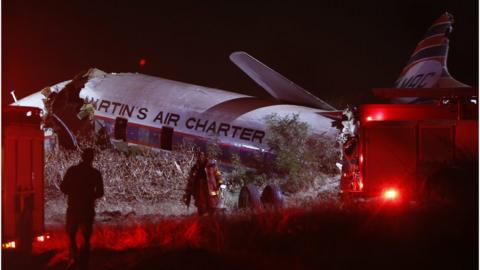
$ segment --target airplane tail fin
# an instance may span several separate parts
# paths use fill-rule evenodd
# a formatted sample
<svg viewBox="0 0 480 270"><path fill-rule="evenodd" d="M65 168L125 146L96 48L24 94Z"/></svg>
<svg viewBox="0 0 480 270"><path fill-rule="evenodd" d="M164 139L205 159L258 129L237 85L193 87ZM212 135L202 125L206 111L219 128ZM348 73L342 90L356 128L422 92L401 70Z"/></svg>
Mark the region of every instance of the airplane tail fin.
<svg viewBox="0 0 480 270"><path fill-rule="evenodd" d="M298 105L303 105L317 108L329 111L336 110L333 106L320 99L301 87L286 78L280 74L259 61L248 54L244 52L235 52L230 55L230 60L259 85L267 91L271 96L280 101Z"/></svg>
<svg viewBox="0 0 480 270"><path fill-rule="evenodd" d="M449 35L452 31L452 27L454 20L451 14L445 12L432 24L423 37L423 38L417 45L406 66L402 71L395 84L395 88L447 88L470 87L454 79L449 73L447 67L447 61L449 46Z"/></svg>

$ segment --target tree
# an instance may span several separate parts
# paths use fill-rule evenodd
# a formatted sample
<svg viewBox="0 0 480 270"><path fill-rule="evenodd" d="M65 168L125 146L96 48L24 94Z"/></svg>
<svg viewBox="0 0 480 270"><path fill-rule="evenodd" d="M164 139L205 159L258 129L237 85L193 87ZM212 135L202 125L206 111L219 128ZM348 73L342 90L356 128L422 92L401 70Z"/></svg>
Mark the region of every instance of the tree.
<svg viewBox="0 0 480 270"><path fill-rule="evenodd" d="M267 125L267 135L266 139L269 149L274 155L274 164L273 173L278 175L283 180L281 184L286 191L295 192L311 185L319 172L327 173L331 174L335 172L335 161L338 156L338 151L335 147L333 142L321 135L313 133L308 123L300 121L298 114L287 115L282 117L274 113L265 118Z"/></svg>

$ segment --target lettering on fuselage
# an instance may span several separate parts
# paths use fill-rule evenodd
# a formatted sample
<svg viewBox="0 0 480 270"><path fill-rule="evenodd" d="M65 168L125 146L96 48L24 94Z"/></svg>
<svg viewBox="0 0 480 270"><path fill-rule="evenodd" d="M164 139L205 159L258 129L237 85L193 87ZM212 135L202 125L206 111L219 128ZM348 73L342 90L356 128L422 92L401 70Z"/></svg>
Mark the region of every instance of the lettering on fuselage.
<svg viewBox="0 0 480 270"><path fill-rule="evenodd" d="M397 82L396 85L397 88L423 88L426 86L427 82L426 82L429 77L434 77L436 73L434 72L430 72L425 74L424 73L416 74L409 77L404 77Z"/></svg>
<svg viewBox="0 0 480 270"><path fill-rule="evenodd" d="M265 135L264 131L247 128L242 127L221 122L211 121L212 120L190 117L185 122L185 127L190 130L194 130L198 132L201 132L209 134L214 134L220 136L235 138L238 138L242 140L261 143Z"/></svg>
<svg viewBox="0 0 480 270"><path fill-rule="evenodd" d="M204 133L207 135L211 135L220 136L253 142L262 143L265 133L264 131L230 124L213 120L196 117L190 117L183 120L181 115L173 112L160 111L155 113L150 123L145 125L158 124L173 127L183 127L187 130ZM107 100L94 100L93 98L85 97L88 102L92 103L96 110L103 113L111 114L115 117L135 118L139 120L147 121L149 115L152 111L145 107L135 106Z"/></svg>
<svg viewBox="0 0 480 270"><path fill-rule="evenodd" d="M120 103L108 101L109 100L100 100L102 101L90 99L86 97L87 101L91 102L94 106L97 111L99 111L128 118L136 117L137 119L142 120L147 117L148 109L143 107L138 107Z"/></svg>

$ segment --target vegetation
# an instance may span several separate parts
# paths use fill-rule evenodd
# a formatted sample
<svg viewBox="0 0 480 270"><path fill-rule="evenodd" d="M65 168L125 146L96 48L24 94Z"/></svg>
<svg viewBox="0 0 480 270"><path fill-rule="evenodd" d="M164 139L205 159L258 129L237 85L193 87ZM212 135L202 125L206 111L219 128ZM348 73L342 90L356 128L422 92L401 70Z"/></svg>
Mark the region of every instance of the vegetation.
<svg viewBox="0 0 480 270"><path fill-rule="evenodd" d="M102 172L105 188L105 196L99 203L97 211L113 211L145 213L178 214L186 213L181 202L189 171L195 162L195 145L183 145L171 152L153 150L140 146L131 146L117 142L115 148L109 147L102 149L96 146L94 138L80 137L79 141L83 148L88 146L96 148L97 154L93 165ZM232 156L232 171L223 173L229 193L229 209L234 208L238 193L243 185L253 183L261 190L268 184L278 184L285 191L291 194L317 186L311 190L317 190L320 182L334 172L333 166L336 156L333 146L324 138L318 135L311 134L309 126L298 119L298 115L286 116L271 115L266 119L268 126L267 142L271 152L265 155L259 154L255 159L256 170L245 167L237 154ZM45 152L45 189L47 201L47 214L52 212L49 206L64 205L56 201L64 199L59 189L59 185L67 169L80 161L80 152L56 148ZM222 153L217 140L213 140L206 145L209 156L218 159ZM52 209L58 215L65 209ZM137 210L135 206L139 206L147 210ZM159 208L169 208L160 211Z"/></svg>
<svg viewBox="0 0 480 270"><path fill-rule="evenodd" d="M220 142L219 138L216 136L209 136L211 137L210 140L208 140L206 147L206 153L209 158L213 159L217 159L221 156L222 152L222 151L219 144Z"/></svg>
<svg viewBox="0 0 480 270"><path fill-rule="evenodd" d="M299 121L299 114L288 115L283 117L276 114L271 114L265 118L268 127L267 132L267 142L269 149L274 155L273 168L267 172L269 175L280 179L280 184L284 190L291 192L295 192L308 187L312 185L316 178L320 173L335 174L335 162L338 157L338 151L335 147L333 142L322 136L311 132L311 128L307 123Z"/></svg>
<svg viewBox="0 0 480 270"><path fill-rule="evenodd" d="M145 148L133 148L125 152L118 151L114 149L96 149L96 155L93 166L102 172L106 196L99 201L97 211L111 211L116 210L124 212L132 211L132 205L148 205L169 204L173 202L181 208L181 201L189 172L195 161L195 148L184 146L179 151L165 152L158 152ZM59 189L60 182L69 167L76 164L80 161L80 152L58 149L45 151L45 192L47 203L47 211L60 212L62 209L49 209L49 201L55 202L63 197Z"/></svg>

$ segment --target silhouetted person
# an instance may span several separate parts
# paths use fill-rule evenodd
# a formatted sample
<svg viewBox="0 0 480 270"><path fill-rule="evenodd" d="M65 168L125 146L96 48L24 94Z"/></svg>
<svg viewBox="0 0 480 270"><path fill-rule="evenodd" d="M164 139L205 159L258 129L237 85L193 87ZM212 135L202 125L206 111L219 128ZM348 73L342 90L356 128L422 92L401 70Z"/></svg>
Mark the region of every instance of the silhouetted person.
<svg viewBox="0 0 480 270"><path fill-rule="evenodd" d="M214 160L209 160L204 152L200 152L197 158L197 162L191 169L184 197L184 201L187 206L189 206L191 197L193 196L195 200L195 206L197 207L199 216L214 214L217 209L219 203L220 185L223 184L223 180Z"/></svg>
<svg viewBox="0 0 480 270"><path fill-rule="evenodd" d="M68 234L70 243L69 247L70 255L76 266L82 269L87 269L90 250L90 240L95 214L95 200L104 195L103 183L101 173L96 169L91 166L94 158L94 149L88 148L82 152L82 161L77 165L70 167L66 173L60 187L62 192L68 196L68 205L66 217L66 230ZM76 232L81 229L84 240L84 244L79 253L76 242Z"/></svg>

